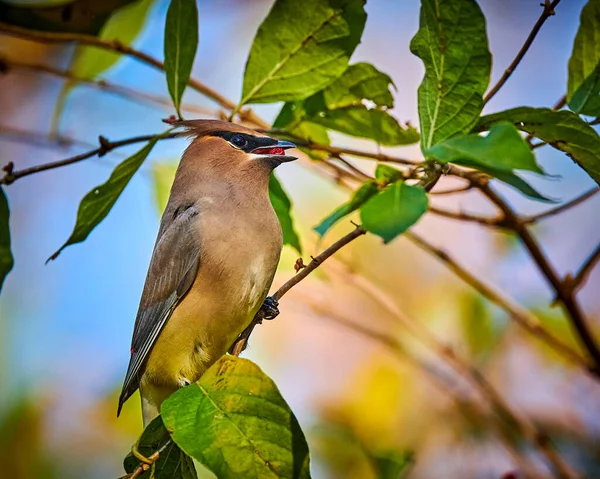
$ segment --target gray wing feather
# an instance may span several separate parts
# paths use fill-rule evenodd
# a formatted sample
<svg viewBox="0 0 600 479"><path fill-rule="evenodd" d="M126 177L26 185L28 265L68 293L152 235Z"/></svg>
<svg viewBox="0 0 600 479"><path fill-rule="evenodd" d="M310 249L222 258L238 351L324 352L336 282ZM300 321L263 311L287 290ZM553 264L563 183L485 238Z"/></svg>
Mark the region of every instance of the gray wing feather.
<svg viewBox="0 0 600 479"><path fill-rule="evenodd" d="M139 374L159 334L171 315L175 307L188 291L193 283L199 266L200 250L198 235L194 230L198 210L192 203L176 209L172 216L168 210L163 219L151 261L134 327L130 360L119 402L118 414L124 402L139 388Z"/></svg>

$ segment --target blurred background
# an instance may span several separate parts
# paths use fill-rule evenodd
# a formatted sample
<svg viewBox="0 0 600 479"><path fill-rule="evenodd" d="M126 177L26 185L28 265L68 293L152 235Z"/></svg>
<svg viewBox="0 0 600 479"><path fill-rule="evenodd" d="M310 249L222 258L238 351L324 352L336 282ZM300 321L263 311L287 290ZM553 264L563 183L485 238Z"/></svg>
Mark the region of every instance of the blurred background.
<svg viewBox="0 0 600 479"><path fill-rule="evenodd" d="M470 365L481 370L517 415L547 432L568 464L585 477L600 477L600 385L525 333L502 312L473 291L436 259L402 237L385 247L376 237L362 237L284 297L277 320L258 327L245 354L275 380L308 435L314 478L372 479L398 477L399 471L411 478L507 478L526 461L543 477L553 477L539 451L515 431L502 432L479 394L410 333L423 326ZM123 475L121 462L142 429L138 395L128 401L120 418L116 419L116 401L127 364L133 324L160 217L157 196L186 145L185 139L159 143L105 220L84 243L68 247L55 262L43 263L70 235L81 197L108 177L113 167L140 146L24 178L7 187L15 262L0 299L0 478L105 478ZM174 112L167 106L126 98L81 85L62 96L63 80L35 71L10 66L0 73L0 166L12 161L17 169L57 160L94 148L99 134L113 140L164 131L160 120ZM547 328L578 349L560 308L551 308L552 292L515 237L471 224L427 215L414 230L452 255L469 270L537 313ZM192 75L234 101L239 100L245 61L255 32L271 5L270 0L199 0L200 41ZM424 71L420 60L409 52L409 41L418 29L419 1L373 0L366 5L368 17L365 34L351 62L368 61L392 77L397 87L394 116L418 126L416 91ZM566 91L567 65L584 0L561 2L516 72L486 107L486 113L521 105L552 106ZM297 162L278 169L278 175L293 201L293 213L303 241L305 262L353 227L345 219L319 243L311 228L348 197L348 193ZM600 240L599 195L566 213L540 222L533 231L561 275L576 270ZM541 12L540 0L479 0L487 19L493 61L492 84L497 80L516 54ZM536 151L540 162L554 180L527 177L543 193L564 202L595 186L592 180L561 153L547 146ZM0 57L68 69L74 46L42 45L0 35ZM108 81L168 99L164 75L125 57L103 75ZM142 0L148 5L143 27L132 45L161 59L167 0ZM496 213L475 191L456 195L432 197L433 205L489 215ZM578 298L600 338L600 270L594 270ZM550 207L527 199L506 186L494 185L521 214L534 214ZM215 104L188 89L183 102L197 109L187 117L215 115ZM297 253L286 247L274 287L292 276ZM333 134L331 143L376 151L374 143ZM271 122L281 105L256 105L253 110ZM382 150L419 160L418 145ZM59 97L65 108L59 122L52 118ZM377 333L369 336L351 327L352 323ZM374 163L356 161L364 170L373 171ZM63 141L47 137L52 128ZM396 340L392 349L381 337ZM453 186L446 178L438 189Z"/></svg>

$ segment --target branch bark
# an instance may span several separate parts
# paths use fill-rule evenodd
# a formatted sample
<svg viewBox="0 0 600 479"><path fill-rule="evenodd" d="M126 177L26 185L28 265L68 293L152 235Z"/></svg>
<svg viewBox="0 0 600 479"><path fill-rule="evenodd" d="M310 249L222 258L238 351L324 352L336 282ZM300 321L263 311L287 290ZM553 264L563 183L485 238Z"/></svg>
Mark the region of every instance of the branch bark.
<svg viewBox="0 0 600 479"><path fill-rule="evenodd" d="M353 231L344 236L316 257L307 265L277 290L272 296L277 301L283 297L291 288L307 277L310 273L316 269L326 260L342 248L367 232L361 226L357 226ZM230 348L231 354L238 356L246 347L248 339L257 325L262 323L263 319L259 311L249 326L242 333Z"/></svg>
<svg viewBox="0 0 600 479"><path fill-rule="evenodd" d="M551 2L547 1L543 4L544 9L521 48L514 59L498 81L487 93L484 97L484 104L490 101L493 96L501 89L512 74L523 58L531 46L535 38L546 21L549 17L554 15L554 9L560 2L560 0L555 0Z"/></svg>
<svg viewBox="0 0 600 479"><path fill-rule="evenodd" d="M44 73L64 80L86 85L94 89L110 93L134 102L141 104L149 104L159 106L165 109L172 110L173 106L171 99L150 93L146 92L140 91L104 80L94 80L76 75L72 71L59 69L52 66L38 63L34 63L22 62L13 58L9 59L5 57L0 57L0 66L4 66L9 71L14 68ZM195 113L203 115L217 116L218 112L194 105L184 104L181 109L191 113Z"/></svg>
<svg viewBox="0 0 600 479"><path fill-rule="evenodd" d="M0 179L0 184L8 185L20 178L33 174L70 165L87 159L96 156L100 157L117 148L124 146L142 142L149 141L158 134L151 135L144 135L130 138L114 142L112 142L101 136L99 138L100 146L93 150L61 160L15 171L13 162L9 162L3 169L5 172L4 176ZM169 139L178 136L174 133L166 135L160 139Z"/></svg>
<svg viewBox="0 0 600 479"><path fill-rule="evenodd" d="M489 405L499 421L500 433L508 446L512 446L511 434L516 430L521 436L536 446L538 450L561 479L572 479L577 477L576 473L567 465L549 441L545 433L540 430L534 422L518 413L506 402L502 396L477 368L470 365L449 346L441 342L422 322L404 313L388 295L371 282L360 276L351 273L346 275L349 281L362 290L391 314L420 342L429 349L445 363L449 365L459 376L464 378L469 384ZM399 350L406 357L408 356L399 342L380 333L373 334L369 328L347 321L347 326L378 341L395 350ZM532 478L540 476L531 471L527 471L527 476Z"/></svg>
<svg viewBox="0 0 600 479"><path fill-rule="evenodd" d="M590 371L590 365L587 360L551 333L542 327L537 317L492 286L487 284L468 271L446 252L436 247L420 236L412 232L408 232L403 235L421 248L439 259L459 277L488 300L505 310L514 321L534 337L547 344L568 361L581 367L586 371Z"/></svg>
<svg viewBox="0 0 600 479"><path fill-rule="evenodd" d="M593 362L590 371L600 378L600 350L576 299L572 288L566 287L543 252L537 241L529 231L523 222L512 209L488 184L478 186L483 194L504 213L504 224L518 235L534 261L553 289L556 295L556 300L562 303L570 321L580 340Z"/></svg>

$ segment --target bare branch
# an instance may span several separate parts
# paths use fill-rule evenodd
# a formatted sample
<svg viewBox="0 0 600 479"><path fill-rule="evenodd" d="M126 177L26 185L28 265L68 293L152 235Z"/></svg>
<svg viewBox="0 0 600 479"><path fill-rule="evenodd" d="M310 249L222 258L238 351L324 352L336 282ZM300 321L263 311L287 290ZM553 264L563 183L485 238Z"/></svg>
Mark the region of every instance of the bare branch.
<svg viewBox="0 0 600 479"><path fill-rule="evenodd" d="M434 246L423 238L412 232L406 232L405 236L427 252L437 257L459 277L487 299L507 312L512 319L534 337L544 342L555 350L568 361L582 367L586 372L591 369L586 359L551 333L541 326L539 319L526 309L516 303L502 292L474 276L455 260L446 252Z"/></svg>
<svg viewBox="0 0 600 479"><path fill-rule="evenodd" d="M473 185L469 184L468 184L461 187L457 187L457 188L438 191L431 191L430 194L435 195L450 195L452 194L465 192L473 189Z"/></svg>
<svg viewBox="0 0 600 479"><path fill-rule="evenodd" d="M560 2L560 0L555 0L551 2L545 2L542 13L533 27L525 42L514 59L498 81L488 92L484 97L484 104L490 101L490 100L503 86L512 74L527 52L545 22L549 17L554 15L554 9Z"/></svg>
<svg viewBox="0 0 600 479"><path fill-rule="evenodd" d="M14 171L14 165L11 161L2 169L6 172L0 180L0 184L8 185L20 178L43 171L58 168L69 165L97 156L103 156L107 153L117 148L124 146L141 142L149 141L154 138L157 134L134 137L114 142L112 142L103 137L99 137L100 146L93 150L61 160L40 165L20 170ZM178 134L172 133L160 138L163 139L175 138Z"/></svg>
<svg viewBox="0 0 600 479"><path fill-rule="evenodd" d="M517 457L522 458L522 464L527 468L527 463L518 451L514 448L511 436L514 430L537 447L540 452L553 468L558 477L567 479L578 477L558 454L549 442L545 434L538 429L534 422L514 411L478 369L470 365L449 346L440 342L432 332L424 326L423 322L409 316L400 309L392 298L373 283L361 276L349 272L344 275L345 280L351 282L379 304L401 323L413 336L432 351L461 377L465 379L470 385L490 406L499 421L499 432L504 439L507 446L515 451ZM425 367L406 353L400 343L392 337L382 333L375 332L368 328L350 321L335 318L336 322L352 329L380 342L427 371ZM528 477L537 477L538 475L528 471Z"/></svg>
<svg viewBox="0 0 600 479"><path fill-rule="evenodd" d="M0 125L0 140L5 141L10 141L18 143L25 144L41 148L70 149L77 147L88 149L92 149L96 146L91 143L60 135L50 137L49 135L32 131L20 129L5 125Z"/></svg>
<svg viewBox="0 0 600 479"><path fill-rule="evenodd" d="M473 222L489 227L498 227L501 221L501 218L493 218L482 216L461 212L456 212L450 211L436 207L430 206L428 211L436 215L448 218L462 221Z"/></svg>
<svg viewBox="0 0 600 479"><path fill-rule="evenodd" d="M115 40L111 41L101 39L95 36L75 33L51 32L31 30L24 28L0 22L0 33L11 36L42 43L62 43L73 42L119 53L132 57L160 71L164 71L164 63L154 57ZM227 110L232 110L235 106L235 104L220 94L197 80L190 78L188 85L191 88L209 98ZM257 120L256 124L265 124L262 120L258 121L252 114L252 120Z"/></svg>
<svg viewBox="0 0 600 479"><path fill-rule="evenodd" d="M589 275L595 266L600 260L600 243L596 248L585 261L576 274L573 278L569 276L564 280L565 288L570 289L572 294L586 283Z"/></svg>
<svg viewBox="0 0 600 479"><path fill-rule="evenodd" d="M22 62L16 59L9 59L4 57L0 57L0 65L4 65L9 69L16 68L44 73L73 82L83 84L97 90L107 92L137 103L155 105L169 110L173 109L172 101L168 98L146 92L139 91L135 89L115 84L105 80L94 80L76 75L72 71L59 69L48 65L43 64ZM217 117L217 111L190 104L183 104L180 109L192 113Z"/></svg>
<svg viewBox="0 0 600 479"><path fill-rule="evenodd" d="M277 301L282 297L293 287L305 278L325 261L339 250L357 238L367 233L361 226L357 226L353 231L344 236L316 257L314 257L310 263L303 268L293 277L278 289L272 296ZM251 323L235 342L230 349L232 354L238 356L243 351L252 332L255 326L262 323L263 318L259 316L260 310Z"/></svg>
<svg viewBox="0 0 600 479"><path fill-rule="evenodd" d="M593 196L597 193L600 192L600 188L595 187L572 200L542 213L522 218L521 220L523 224L531 224L548 217L556 215L574 207L577 206Z"/></svg>
<svg viewBox="0 0 600 479"><path fill-rule="evenodd" d="M515 232L519 237L535 262L554 290L556 295L556 299L562 303L570 321L583 345L594 363L591 370L596 376L600 376L600 351L577 301L573 294L572 288L566 287L542 251L539 245L526 226L507 203L494 191L487 184L479 186L483 194L504 213L504 225Z"/></svg>

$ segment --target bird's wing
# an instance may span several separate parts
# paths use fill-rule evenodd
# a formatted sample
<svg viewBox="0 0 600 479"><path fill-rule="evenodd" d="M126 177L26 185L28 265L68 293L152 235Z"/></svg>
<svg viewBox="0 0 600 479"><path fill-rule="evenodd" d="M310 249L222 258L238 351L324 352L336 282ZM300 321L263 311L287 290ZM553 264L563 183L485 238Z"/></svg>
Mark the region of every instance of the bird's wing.
<svg viewBox="0 0 600 479"><path fill-rule="evenodd" d="M198 210L193 203L175 210L173 215L165 215L154 250L135 323L131 349L131 356L119 402L118 414L123 404L139 388L139 374L155 342L178 302L184 297L193 283L199 267L200 251L198 236L194 231L195 218L198 214Z"/></svg>

